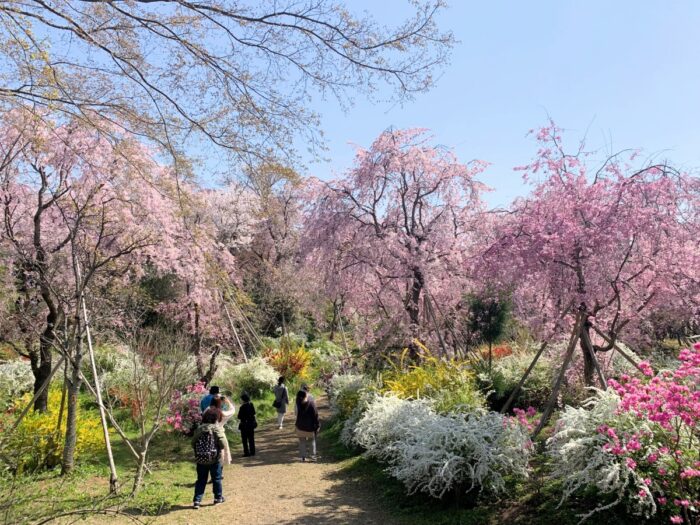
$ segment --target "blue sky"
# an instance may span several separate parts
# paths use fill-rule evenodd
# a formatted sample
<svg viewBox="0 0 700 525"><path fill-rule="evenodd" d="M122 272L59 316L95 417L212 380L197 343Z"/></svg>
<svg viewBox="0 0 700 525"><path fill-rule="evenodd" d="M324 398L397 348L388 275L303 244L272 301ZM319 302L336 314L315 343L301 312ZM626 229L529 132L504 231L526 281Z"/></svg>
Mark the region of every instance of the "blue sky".
<svg viewBox="0 0 700 525"><path fill-rule="evenodd" d="M385 104L372 104L360 96L351 110L344 114L333 101L316 101L329 147L327 163L306 157L310 174L326 179L345 170L352 165L353 143L366 146L388 126L430 128L438 144L450 146L462 161L478 158L493 163L482 179L495 190L485 197L492 206L503 206L528 190L512 167L529 162L536 148L527 131L546 122L548 114L575 139L586 133L589 147L613 150L638 147L689 169L700 165L700 1L552 1L483 0L479 2L452 0L452 5L439 20L442 27L451 29L460 43L454 48L451 64L445 68L434 89L402 107ZM405 12L405 0L347 0L353 12L366 10L388 25L396 12Z"/></svg>

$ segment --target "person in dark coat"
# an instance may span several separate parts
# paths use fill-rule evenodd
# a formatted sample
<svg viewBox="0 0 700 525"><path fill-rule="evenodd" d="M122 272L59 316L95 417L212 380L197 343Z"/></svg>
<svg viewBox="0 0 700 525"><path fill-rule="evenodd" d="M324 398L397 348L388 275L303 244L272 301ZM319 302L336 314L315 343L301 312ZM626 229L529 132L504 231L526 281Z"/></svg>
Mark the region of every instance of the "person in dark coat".
<svg viewBox="0 0 700 525"><path fill-rule="evenodd" d="M221 421L222 416L221 411L215 408L212 408L204 413L201 425L197 427L192 438L192 443L195 453L195 458L198 451L197 446L200 441L199 439L203 434L208 433L212 434L217 454L208 461L200 463L198 459L196 465L197 479L195 485L193 504L193 509L199 509L209 476L211 476L213 486L214 498L214 504L224 503L225 499L223 495L222 476L223 469L222 458L222 452L227 445L227 441L223 427L217 424Z"/></svg>
<svg viewBox="0 0 700 525"><path fill-rule="evenodd" d="M320 427L318 412L315 402L311 395L306 390L301 390L297 393L296 400L297 411L296 420L296 431L299 442L299 449L301 460L306 461L308 449L308 444L311 444L311 460L315 461L317 454L316 437Z"/></svg>
<svg viewBox="0 0 700 525"><path fill-rule="evenodd" d="M240 420L239 427L241 435L244 452L244 457L255 456L255 445L254 432L257 427L256 412L248 394L245 391L241 396L242 404L239 409L237 418Z"/></svg>

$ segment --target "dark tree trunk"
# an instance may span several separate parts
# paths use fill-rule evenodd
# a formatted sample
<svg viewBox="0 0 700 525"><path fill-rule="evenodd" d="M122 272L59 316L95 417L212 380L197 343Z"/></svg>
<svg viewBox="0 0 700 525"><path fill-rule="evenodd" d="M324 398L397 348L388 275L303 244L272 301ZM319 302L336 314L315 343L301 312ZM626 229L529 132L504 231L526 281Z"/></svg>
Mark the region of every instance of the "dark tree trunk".
<svg viewBox="0 0 700 525"><path fill-rule="evenodd" d="M75 454L77 439L77 435L78 397L81 385L80 369L82 358L82 345L78 340L75 356L73 361L71 373L67 387L67 411L66 432L65 437L61 472L63 476L73 471L75 464Z"/></svg>
<svg viewBox="0 0 700 525"><path fill-rule="evenodd" d="M420 323L420 304L421 294L424 287L424 277L421 270L417 267L413 269L413 276L412 283L407 302L406 303L406 309L408 313L411 324L417 327Z"/></svg>
<svg viewBox="0 0 700 525"><path fill-rule="evenodd" d="M417 336L420 323L420 302L422 291L424 287L424 277L421 270L417 267L413 269L413 276L411 288L408 295L405 308L409 316L411 326L412 338L407 347L409 351L409 356L412 361L416 363L420 361L420 350L413 341Z"/></svg>
<svg viewBox="0 0 700 525"><path fill-rule="evenodd" d="M49 376L52 368L52 346L56 339L55 326L58 316L54 309L50 309L46 319L46 325L44 330L40 337L39 346L39 350L30 352L30 359L31 367L34 377L34 393L39 391ZM34 410L42 412L47 410L49 388L46 388L36 399L34 405Z"/></svg>
<svg viewBox="0 0 700 525"><path fill-rule="evenodd" d="M590 333L591 325L590 321L586 320L581 327L581 336L579 340L580 347L583 355L584 371L584 382L587 387L594 386L595 370L595 365L593 359L594 348L590 347L591 335Z"/></svg>

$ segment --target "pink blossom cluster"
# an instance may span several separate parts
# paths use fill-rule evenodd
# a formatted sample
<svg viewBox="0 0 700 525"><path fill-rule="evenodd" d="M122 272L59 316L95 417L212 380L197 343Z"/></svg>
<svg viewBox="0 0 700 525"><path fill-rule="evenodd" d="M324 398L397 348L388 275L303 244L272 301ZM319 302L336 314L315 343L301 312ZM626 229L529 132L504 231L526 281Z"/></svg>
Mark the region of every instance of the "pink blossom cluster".
<svg viewBox="0 0 700 525"><path fill-rule="evenodd" d="M184 391L176 390L173 394L169 409L169 414L166 418L166 422L173 430L186 434L190 432L192 428L201 422L200 399L208 392L203 382L199 382L187 386Z"/></svg>
<svg viewBox="0 0 700 525"><path fill-rule="evenodd" d="M655 375L647 362L641 366L646 377L640 378L623 375L618 381L610 380L609 385L621 398L618 410L620 416L632 416L632 430L627 426L618 429L613 425L600 425L596 431L606 439L602 449L621 458L628 469L636 471L644 480L646 488L639 491L638 497L654 496L660 507L667 508L672 523L693 523L700 515L700 408L700 342L691 349L682 350L679 356L680 365L676 371L662 371Z"/></svg>
<svg viewBox="0 0 700 525"><path fill-rule="evenodd" d="M514 420L529 432L533 431L539 423L539 419L537 417L537 410L531 406L526 409L522 409L518 408L513 409L514 416L512 419Z"/></svg>

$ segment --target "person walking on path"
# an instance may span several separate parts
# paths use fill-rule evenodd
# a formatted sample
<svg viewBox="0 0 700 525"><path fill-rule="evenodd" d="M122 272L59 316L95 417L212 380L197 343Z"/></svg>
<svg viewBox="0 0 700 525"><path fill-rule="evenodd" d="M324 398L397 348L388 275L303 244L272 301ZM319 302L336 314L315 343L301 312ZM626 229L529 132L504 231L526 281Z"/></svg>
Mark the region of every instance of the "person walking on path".
<svg viewBox="0 0 700 525"><path fill-rule="evenodd" d="M204 412L211 404L213 398L219 395L220 391L219 386L211 386L209 390L209 394L205 395L200 401L200 412Z"/></svg>
<svg viewBox="0 0 700 525"><path fill-rule="evenodd" d="M222 452L227 445L223 427L218 424L222 418L221 411L213 407L203 414L202 423L194 432L192 443L195 455L197 479L195 483L193 506L194 510L199 508L210 475L212 480L215 505L225 501L223 494L222 477L223 466L222 461Z"/></svg>
<svg viewBox="0 0 700 525"><path fill-rule="evenodd" d="M275 402L274 400L273 405L277 412L277 424L280 431L283 427L283 423L289 401L288 391L286 386L284 377L279 377L277 386L274 387Z"/></svg>
<svg viewBox="0 0 700 525"><path fill-rule="evenodd" d="M257 427L257 421L255 415L256 414L254 406L248 394L245 392L240 396L243 403L239 409L238 416L237 416L240 421L239 428L241 435L244 452L244 457L255 456L255 443L254 432Z"/></svg>
<svg viewBox="0 0 700 525"><path fill-rule="evenodd" d="M314 400L308 392L304 390L300 390L297 394L296 399L296 407L297 411L296 420L296 431L299 442L299 449L301 461L305 462L307 457L307 444L311 444L311 459L315 462L317 452L316 437L320 427L318 411Z"/></svg>
<svg viewBox="0 0 700 525"><path fill-rule="evenodd" d="M228 421L235 413L235 406L227 397L218 395L211 400L211 406L205 410L205 414L211 410L219 410L222 416L221 420L217 424L221 426L225 430L225 426ZM226 440L224 449L222 452L222 464L227 465L232 463L232 457L228 441Z"/></svg>

